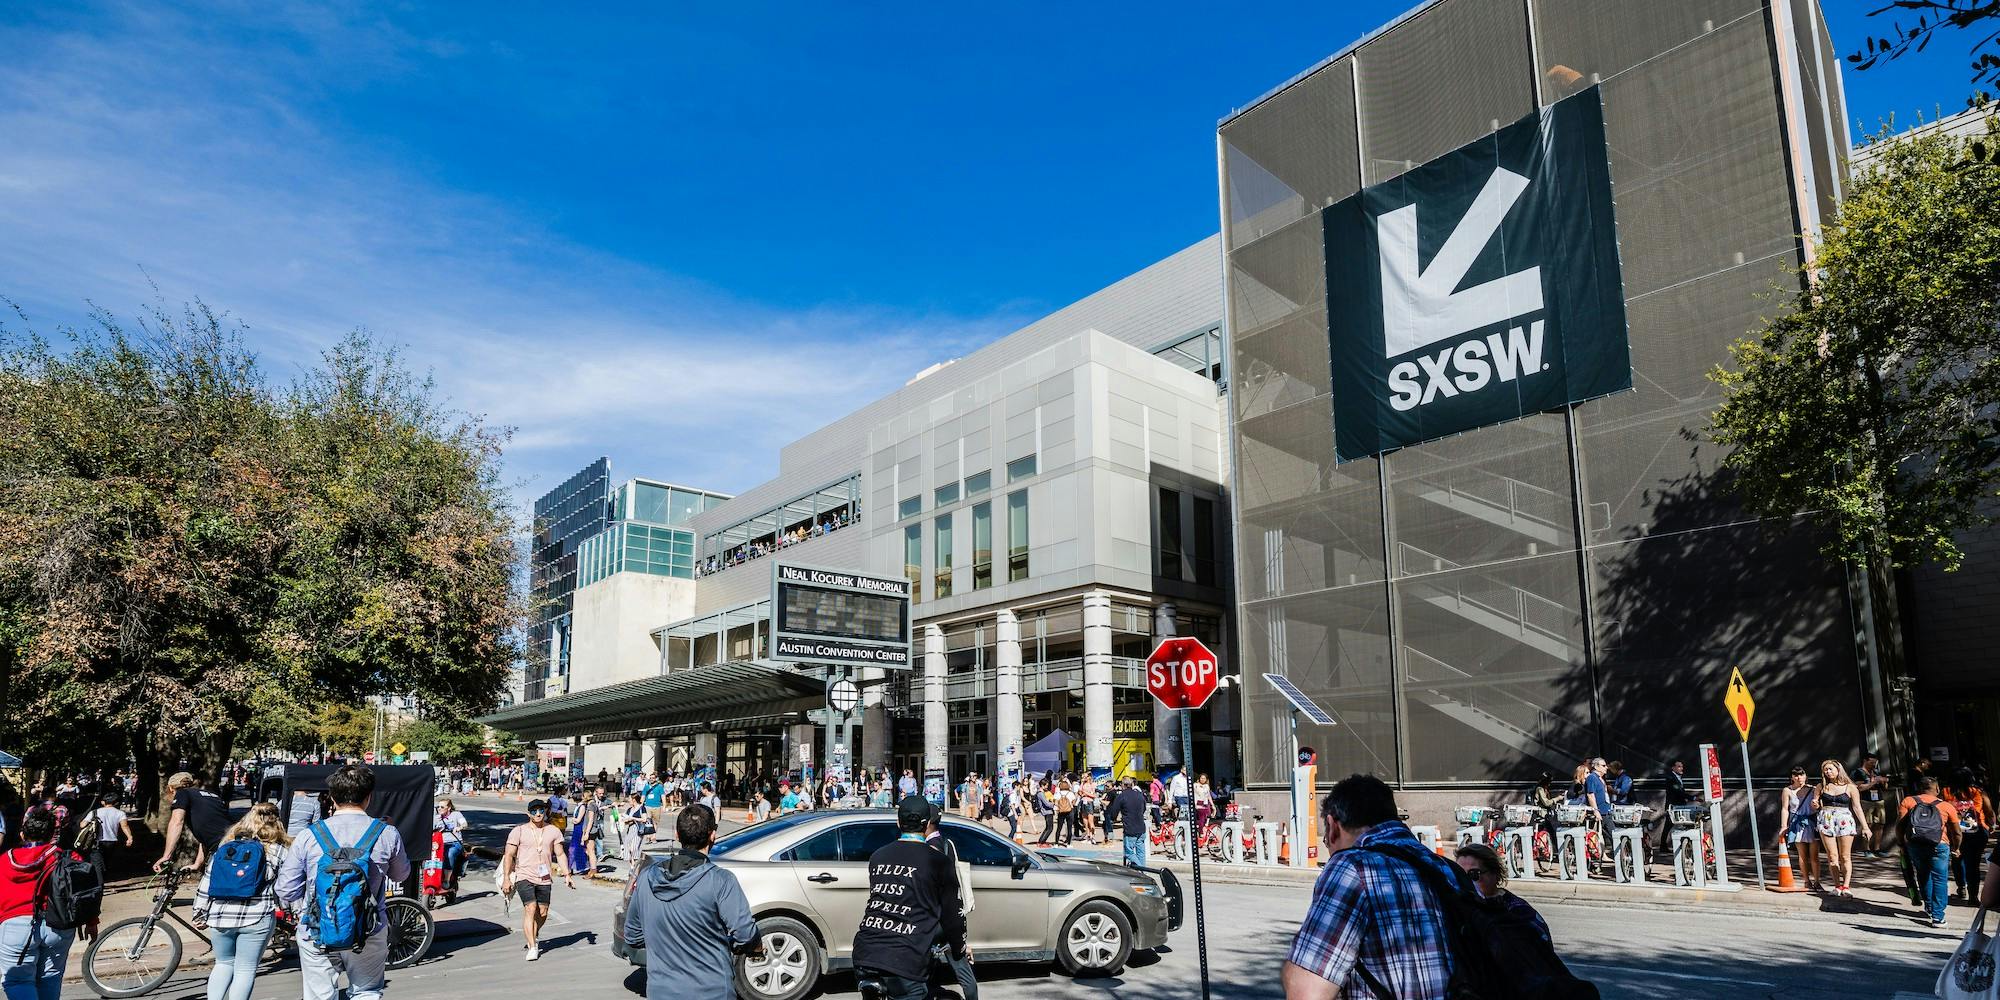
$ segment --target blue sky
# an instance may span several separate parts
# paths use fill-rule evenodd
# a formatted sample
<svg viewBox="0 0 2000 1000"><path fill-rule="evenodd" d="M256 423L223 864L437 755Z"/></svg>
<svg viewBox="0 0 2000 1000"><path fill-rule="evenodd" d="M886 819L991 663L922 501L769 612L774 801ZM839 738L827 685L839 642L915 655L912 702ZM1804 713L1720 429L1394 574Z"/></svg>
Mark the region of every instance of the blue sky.
<svg viewBox="0 0 2000 1000"><path fill-rule="evenodd" d="M734 491L773 474L777 447L909 377L1205 237L1216 229L1215 121L1403 10L1401 1L1249 6L1050 4L778 4L566 5L11 4L0 6L0 288L45 332L83 317L90 301L128 315L158 292L172 303L200 297L248 323L252 343L281 375L354 326L405 346L459 406L516 429L507 470L529 497L603 453L617 469ZM1851 121L1961 109L1968 90L1964 41L1947 37L1910 62L1847 75ZM1827 0L1837 46L1886 27L1861 16L1881 0Z"/></svg>

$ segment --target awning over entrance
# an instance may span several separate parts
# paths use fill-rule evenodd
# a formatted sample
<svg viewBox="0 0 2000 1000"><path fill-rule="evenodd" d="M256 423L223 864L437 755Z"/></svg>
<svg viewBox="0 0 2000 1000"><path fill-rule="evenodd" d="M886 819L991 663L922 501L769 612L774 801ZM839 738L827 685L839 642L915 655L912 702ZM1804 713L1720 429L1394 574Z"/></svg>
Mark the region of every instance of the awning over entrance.
<svg viewBox="0 0 2000 1000"><path fill-rule="evenodd" d="M581 735L615 737L669 728L706 732L721 720L776 716L822 707L825 697L825 681L777 665L737 660L520 704L475 720L527 740L569 738Z"/></svg>

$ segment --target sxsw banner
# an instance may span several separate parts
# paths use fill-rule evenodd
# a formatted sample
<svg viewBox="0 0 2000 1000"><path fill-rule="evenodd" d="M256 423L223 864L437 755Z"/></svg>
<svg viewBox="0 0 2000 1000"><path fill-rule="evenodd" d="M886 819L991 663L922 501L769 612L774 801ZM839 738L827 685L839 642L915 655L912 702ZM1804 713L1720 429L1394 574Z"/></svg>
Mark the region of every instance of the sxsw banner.
<svg viewBox="0 0 2000 1000"><path fill-rule="evenodd" d="M1631 388L1627 333L1600 95L1595 86L1323 210L1336 460L1345 462Z"/></svg>

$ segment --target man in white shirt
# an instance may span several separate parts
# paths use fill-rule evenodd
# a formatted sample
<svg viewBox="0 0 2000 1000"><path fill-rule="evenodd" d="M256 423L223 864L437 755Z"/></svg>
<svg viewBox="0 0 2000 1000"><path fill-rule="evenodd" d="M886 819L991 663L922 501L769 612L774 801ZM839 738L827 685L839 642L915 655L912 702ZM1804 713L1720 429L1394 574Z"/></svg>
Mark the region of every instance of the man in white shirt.
<svg viewBox="0 0 2000 1000"><path fill-rule="evenodd" d="M1189 789L1185 766L1174 773L1169 784L1169 796L1174 805L1176 812L1176 818L1185 817L1192 817L1189 808Z"/></svg>

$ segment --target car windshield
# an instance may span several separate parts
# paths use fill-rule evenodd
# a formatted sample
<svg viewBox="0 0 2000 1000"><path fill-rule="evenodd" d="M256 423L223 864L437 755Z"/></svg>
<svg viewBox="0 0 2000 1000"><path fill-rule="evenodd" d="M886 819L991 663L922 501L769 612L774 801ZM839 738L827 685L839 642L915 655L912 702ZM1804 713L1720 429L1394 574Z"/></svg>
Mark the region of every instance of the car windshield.
<svg viewBox="0 0 2000 1000"><path fill-rule="evenodd" d="M716 840L708 853L709 858L722 858L768 836L782 831L813 818L814 814L809 811L759 823Z"/></svg>

